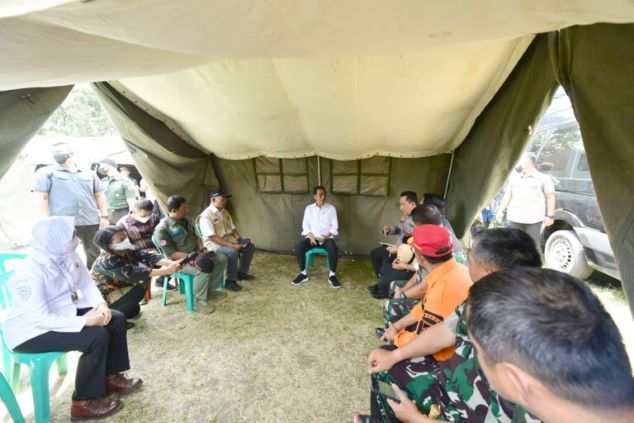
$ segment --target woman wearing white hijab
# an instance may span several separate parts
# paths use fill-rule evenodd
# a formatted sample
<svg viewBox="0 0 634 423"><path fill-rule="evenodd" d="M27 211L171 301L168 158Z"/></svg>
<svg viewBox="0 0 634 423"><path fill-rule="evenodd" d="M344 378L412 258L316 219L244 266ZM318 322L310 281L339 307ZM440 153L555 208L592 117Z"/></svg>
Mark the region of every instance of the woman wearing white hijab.
<svg viewBox="0 0 634 423"><path fill-rule="evenodd" d="M15 272L9 283L13 304L3 328L6 345L15 351L25 353L36 353L52 351L79 351L83 353L79 359L71 409L71 420L79 420L106 417L119 411L123 405L120 400L103 398L110 393L129 393L142 386L142 379L129 379L122 372L129 369L126 329L126 319L122 313L109 309L75 250L80 240L75 235L74 221L73 217L50 217L36 223L32 232L32 253Z"/></svg>

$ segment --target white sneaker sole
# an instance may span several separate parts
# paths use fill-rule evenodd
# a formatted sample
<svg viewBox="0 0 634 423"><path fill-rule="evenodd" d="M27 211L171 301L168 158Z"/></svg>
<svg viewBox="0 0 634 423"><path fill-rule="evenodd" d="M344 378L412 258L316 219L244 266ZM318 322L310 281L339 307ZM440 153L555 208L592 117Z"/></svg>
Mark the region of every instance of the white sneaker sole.
<svg viewBox="0 0 634 423"><path fill-rule="evenodd" d="M308 277L304 279L298 283L293 283L295 282L291 281L291 285L294 286L300 286L305 283L308 282L309 278Z"/></svg>

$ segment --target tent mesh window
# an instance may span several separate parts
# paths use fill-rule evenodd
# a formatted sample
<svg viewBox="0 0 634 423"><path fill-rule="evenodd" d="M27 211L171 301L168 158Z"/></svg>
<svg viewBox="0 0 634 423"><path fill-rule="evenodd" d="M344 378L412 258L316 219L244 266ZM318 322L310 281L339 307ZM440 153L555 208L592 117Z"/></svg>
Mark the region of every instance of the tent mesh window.
<svg viewBox="0 0 634 423"><path fill-rule="evenodd" d="M391 157L377 156L368 159L349 161L344 161L332 160L331 173L331 191L336 194L353 195L380 196L387 196L389 192L389 182L391 163Z"/></svg>
<svg viewBox="0 0 634 423"><path fill-rule="evenodd" d="M281 193L304 194L308 193L308 185L307 162L306 158L292 159L281 159L262 157L258 157L253 160L255 170L257 191L264 193Z"/></svg>

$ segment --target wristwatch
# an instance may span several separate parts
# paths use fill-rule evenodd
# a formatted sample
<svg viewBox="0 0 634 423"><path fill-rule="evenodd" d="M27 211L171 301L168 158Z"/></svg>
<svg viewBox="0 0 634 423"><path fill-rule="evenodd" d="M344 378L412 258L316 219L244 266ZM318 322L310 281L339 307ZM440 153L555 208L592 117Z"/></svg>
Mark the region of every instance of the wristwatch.
<svg viewBox="0 0 634 423"><path fill-rule="evenodd" d="M108 216L106 215L100 215L100 219L108 219Z"/></svg>

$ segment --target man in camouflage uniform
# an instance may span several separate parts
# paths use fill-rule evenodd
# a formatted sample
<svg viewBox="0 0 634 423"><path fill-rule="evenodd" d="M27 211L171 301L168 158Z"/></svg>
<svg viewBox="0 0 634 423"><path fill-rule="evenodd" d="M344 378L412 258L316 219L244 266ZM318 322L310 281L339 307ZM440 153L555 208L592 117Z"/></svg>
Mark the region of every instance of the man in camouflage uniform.
<svg viewBox="0 0 634 423"><path fill-rule="evenodd" d="M531 421L516 406L503 400L489 385L477 362L474 348L469 338L467 325L463 317L464 302L444 321L420 333L417 338L399 350L376 349L371 352L368 360L372 377L372 386L376 391L379 380L398 385L416 405L419 414L430 415L450 421L477 422L481 421L494 422ZM541 258L532 239L523 231L507 228L496 228L483 232L469 251L470 275L475 282L486 275L501 269L529 266L541 267ZM372 393L371 397L372 421L398 421L385 397ZM447 360L437 361L430 355L450 346L455 346L455 354Z"/></svg>
<svg viewBox="0 0 634 423"><path fill-rule="evenodd" d="M129 213L130 209L133 208L137 195L137 189L131 181L131 180L121 175L117 169L117 164L112 158L105 158L100 163L99 170L107 175L101 182L104 188L108 211L108 221L113 225Z"/></svg>
<svg viewBox="0 0 634 423"><path fill-rule="evenodd" d="M153 239L165 257L174 260L179 260L184 258L191 252L196 250L205 251L201 240L196 236L195 227L186 217L189 211L185 198L181 196L170 196L167 201L168 215L159 223L154 232ZM213 306L207 302L210 287L214 289L218 287L224 274L227 262L226 257L219 255L215 255L214 266L212 273L205 273L188 263L179 272L194 275L194 294L196 301L196 311L208 314L214 311Z"/></svg>

